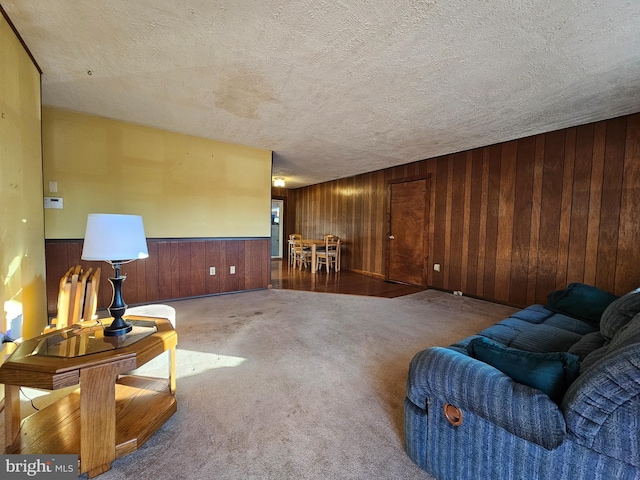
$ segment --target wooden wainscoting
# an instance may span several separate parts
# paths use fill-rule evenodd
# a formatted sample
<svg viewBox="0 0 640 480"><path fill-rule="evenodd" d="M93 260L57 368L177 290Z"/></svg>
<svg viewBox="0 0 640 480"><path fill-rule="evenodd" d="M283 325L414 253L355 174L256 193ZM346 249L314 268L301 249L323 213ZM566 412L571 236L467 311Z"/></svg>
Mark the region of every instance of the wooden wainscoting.
<svg viewBox="0 0 640 480"><path fill-rule="evenodd" d="M123 296L126 303L130 305L229 292L267 288L270 281L270 238L257 238L253 239L148 239L149 258L132 262L124 265L120 273L128 278L123 284ZM112 268L104 262L81 262L82 240L67 240L49 240L45 241L47 281L47 304L49 316L56 314L59 281L71 265L81 264L84 268L101 266L102 271L99 294L98 308L106 308L111 302L112 288L107 278L114 275ZM211 266L217 268L215 277L208 274ZM230 274L230 266L236 266L236 274Z"/></svg>

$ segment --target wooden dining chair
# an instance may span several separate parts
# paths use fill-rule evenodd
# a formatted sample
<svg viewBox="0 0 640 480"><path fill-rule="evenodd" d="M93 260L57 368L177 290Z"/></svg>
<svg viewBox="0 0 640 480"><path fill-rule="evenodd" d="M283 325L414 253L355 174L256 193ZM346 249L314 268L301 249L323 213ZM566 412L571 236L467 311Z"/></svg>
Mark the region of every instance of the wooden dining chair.
<svg viewBox="0 0 640 480"><path fill-rule="evenodd" d="M308 247L304 246L302 239L293 241L294 259L294 268L298 266L301 271L303 267L310 266L311 262L312 250Z"/></svg>
<svg viewBox="0 0 640 480"><path fill-rule="evenodd" d="M338 263L339 259L340 242L341 242L340 238L334 235L325 235L324 239L325 243L324 247L316 251L316 271L320 271L323 264L327 272L333 267L335 271L339 271Z"/></svg>
<svg viewBox="0 0 640 480"><path fill-rule="evenodd" d="M289 235L288 246L288 262L290 266L294 266L295 268L296 261L295 263L294 244L297 241L301 241L302 239L302 235L300 234L295 234L295 233Z"/></svg>

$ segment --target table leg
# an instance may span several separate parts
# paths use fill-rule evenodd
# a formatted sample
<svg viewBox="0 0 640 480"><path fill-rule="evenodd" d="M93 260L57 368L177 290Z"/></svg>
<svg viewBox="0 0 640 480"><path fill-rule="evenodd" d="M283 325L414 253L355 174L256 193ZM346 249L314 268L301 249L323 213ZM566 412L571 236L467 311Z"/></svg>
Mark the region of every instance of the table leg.
<svg viewBox="0 0 640 480"><path fill-rule="evenodd" d="M115 391L116 373L114 363L82 369L80 373L80 469L82 473L87 472L89 479L109 470L112 462L116 458L115 441L116 430Z"/></svg>
<svg viewBox="0 0 640 480"><path fill-rule="evenodd" d="M312 246L311 266L311 273L315 274L316 272L316 247L315 242Z"/></svg>
<svg viewBox="0 0 640 480"><path fill-rule="evenodd" d="M8 453L11 446L14 442L19 434L20 430L21 415L20 410L20 387L12 385L5 385L5 452Z"/></svg>
<svg viewBox="0 0 640 480"><path fill-rule="evenodd" d="M171 394L175 394L176 388L176 348L172 347L169 351L169 386Z"/></svg>
<svg viewBox="0 0 640 480"><path fill-rule="evenodd" d="M294 245L289 239L288 246L288 262L289 266L291 266L295 267L294 254Z"/></svg>

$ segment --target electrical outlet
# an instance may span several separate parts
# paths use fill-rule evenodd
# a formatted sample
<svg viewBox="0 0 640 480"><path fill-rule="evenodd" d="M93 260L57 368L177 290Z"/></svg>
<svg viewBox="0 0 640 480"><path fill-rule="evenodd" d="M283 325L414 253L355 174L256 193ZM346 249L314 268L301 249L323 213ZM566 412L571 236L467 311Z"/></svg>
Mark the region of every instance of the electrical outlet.
<svg viewBox="0 0 640 480"><path fill-rule="evenodd" d="M440 264L434 264L433 268L435 272L440 272Z"/></svg>
<svg viewBox="0 0 640 480"><path fill-rule="evenodd" d="M216 272L215 274L215 267L210 267L210 274L211 276L215 276Z"/></svg>
<svg viewBox="0 0 640 480"><path fill-rule="evenodd" d="M230 266L230 274L235 274L236 272L236 267L234 266Z"/></svg>

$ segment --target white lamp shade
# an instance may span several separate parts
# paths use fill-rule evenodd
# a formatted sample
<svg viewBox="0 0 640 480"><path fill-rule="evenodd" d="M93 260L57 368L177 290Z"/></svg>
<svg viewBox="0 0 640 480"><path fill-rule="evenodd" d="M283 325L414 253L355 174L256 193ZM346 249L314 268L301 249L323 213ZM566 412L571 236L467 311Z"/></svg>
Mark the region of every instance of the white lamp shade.
<svg viewBox="0 0 640 480"><path fill-rule="evenodd" d="M135 215L107 214L89 214L88 216L82 254L81 259L95 261L126 261L145 258L149 257L142 217Z"/></svg>

